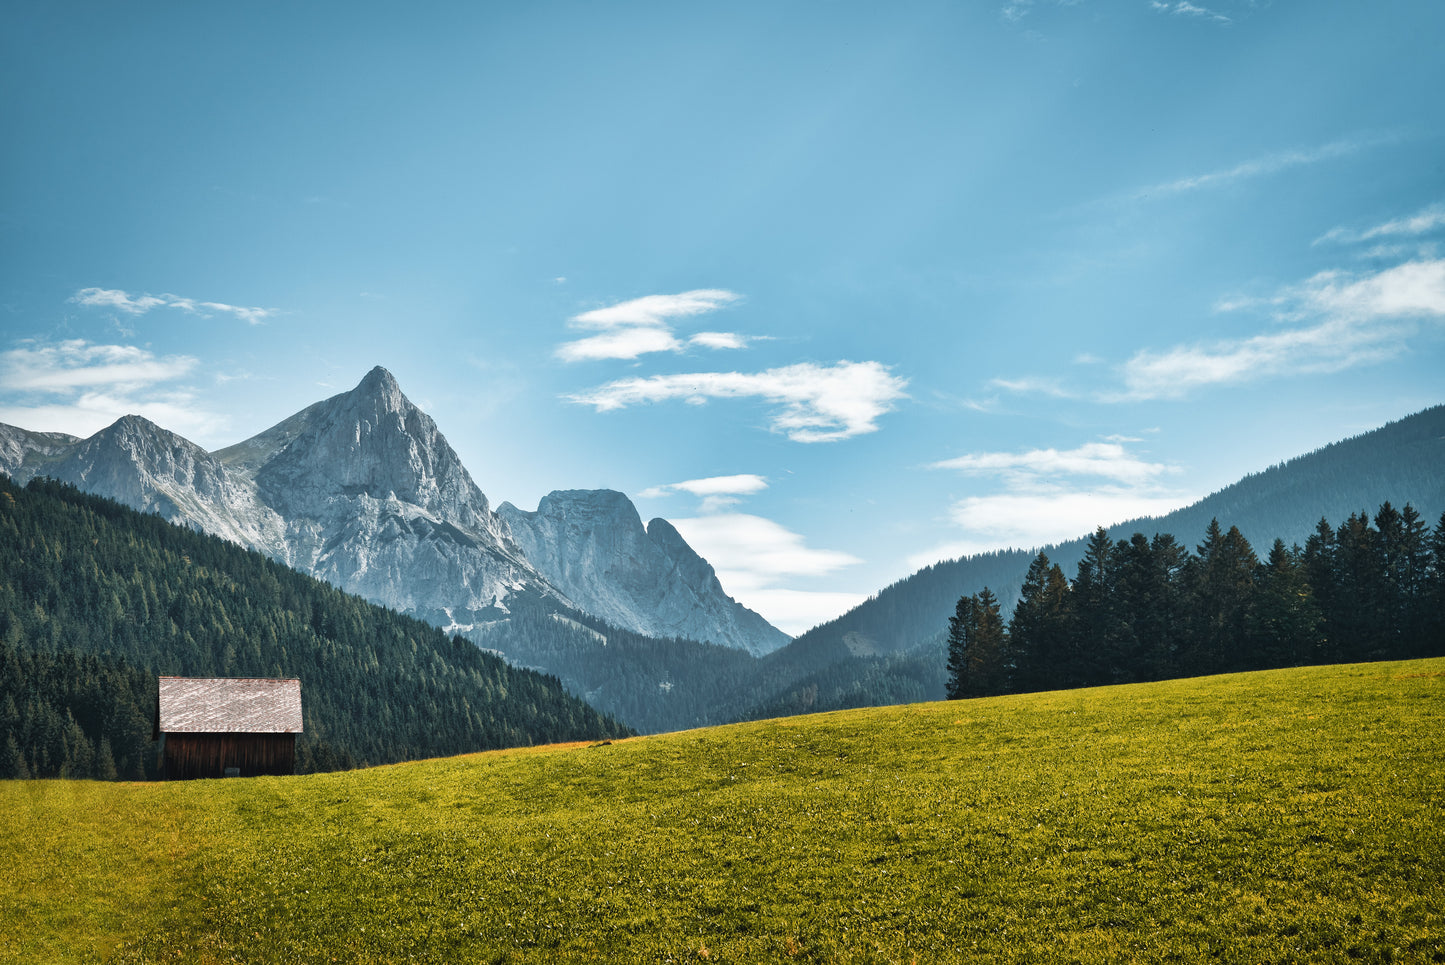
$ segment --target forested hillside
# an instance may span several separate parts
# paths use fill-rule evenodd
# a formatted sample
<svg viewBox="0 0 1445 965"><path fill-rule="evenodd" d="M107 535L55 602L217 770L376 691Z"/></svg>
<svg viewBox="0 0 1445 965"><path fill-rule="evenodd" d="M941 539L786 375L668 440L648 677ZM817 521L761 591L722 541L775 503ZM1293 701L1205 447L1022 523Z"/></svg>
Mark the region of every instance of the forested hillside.
<svg viewBox="0 0 1445 965"><path fill-rule="evenodd" d="M154 712L151 675L296 677L302 680L305 734L298 744L300 767L322 769L356 763L374 764L509 746L619 736L627 730L566 693L557 679L515 668L466 641L347 594L247 550L49 481L35 480L22 490L0 476L0 667L6 674L0 696L0 728L13 719L53 716L69 734L84 733L93 751L92 763L72 769L91 773L105 737L121 776L136 775L130 739L104 733L108 717L89 709L97 698L52 697L33 680L54 678L59 666L96 680L122 680L113 686L76 682L77 693L109 694L136 687L135 673L145 674L146 702L138 708L148 722ZM12 725L0 738L0 763L13 737L28 769L60 774L64 766L42 754L31 731ZM32 694L32 710L16 694Z"/></svg>
<svg viewBox="0 0 1445 965"><path fill-rule="evenodd" d="M1105 525L1113 540L1171 532L1182 540L1199 539L1212 519L1236 528L1255 546L1268 547L1275 538L1303 545L1322 518L1341 521L1392 500L1398 507L1408 502L1428 521L1445 512L1445 407L1436 406L1370 432L1331 445L1251 475L1190 506L1165 515ZM788 649L828 652L850 642L853 652L893 653L912 649L935 634L953 612L958 597L989 586L999 599L1005 616L1011 611L1036 550L1020 548L936 563L894 584L851 611L796 638ZM1069 574L1086 554L1088 537L1041 548Z"/></svg>
<svg viewBox="0 0 1445 965"><path fill-rule="evenodd" d="M959 599L948 635L950 697L1038 691L1297 666L1445 655L1445 515L1433 530L1408 504L1398 510L1386 501L1373 516L1352 514L1336 528L1323 519L1302 548L1276 539L1262 560L1238 528L1211 521L1195 554L1167 534L1113 541L1101 527L1091 538L1072 582L1042 553L1032 562L1011 619L1005 621L997 599L988 588Z"/></svg>

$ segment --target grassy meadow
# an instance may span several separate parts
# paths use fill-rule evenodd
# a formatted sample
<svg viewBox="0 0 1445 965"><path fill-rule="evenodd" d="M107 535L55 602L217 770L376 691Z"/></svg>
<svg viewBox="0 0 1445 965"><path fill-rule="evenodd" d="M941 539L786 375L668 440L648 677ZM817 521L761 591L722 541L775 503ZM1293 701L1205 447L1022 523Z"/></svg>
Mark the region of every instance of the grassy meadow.
<svg viewBox="0 0 1445 965"><path fill-rule="evenodd" d="M1445 659L1276 671L1154 684L850 711L586 745L495 752L331 775L161 785L9 781L0 788L0 962L956 962L1445 962Z"/></svg>

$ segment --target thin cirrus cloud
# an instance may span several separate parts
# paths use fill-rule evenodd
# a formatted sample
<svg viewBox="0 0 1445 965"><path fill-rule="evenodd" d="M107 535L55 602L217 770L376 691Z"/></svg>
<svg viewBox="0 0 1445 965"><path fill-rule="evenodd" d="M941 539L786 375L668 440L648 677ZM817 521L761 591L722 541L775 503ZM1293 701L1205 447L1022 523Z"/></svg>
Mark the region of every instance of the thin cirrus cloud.
<svg viewBox="0 0 1445 965"><path fill-rule="evenodd" d="M1335 227L1313 241L1314 246L1329 243L1357 243L1386 238L1401 238L1416 237L1445 228L1445 203L1435 203L1408 216L1391 220L1364 230L1358 230L1345 227Z"/></svg>
<svg viewBox="0 0 1445 965"><path fill-rule="evenodd" d="M990 380L989 386L1020 394L1036 394L1061 399L1075 398L1078 394L1066 388L1056 380L1036 377L1027 377L1018 379L1009 379L997 378Z"/></svg>
<svg viewBox="0 0 1445 965"><path fill-rule="evenodd" d="M1158 12L1165 13L1210 21L1225 26L1233 24L1232 18L1211 9L1199 6L1184 0L1177 0L1171 3L1158 0L1151 0L1151 8Z"/></svg>
<svg viewBox="0 0 1445 965"><path fill-rule="evenodd" d="M661 498L681 491L702 498L700 511L706 514L712 514L735 505L745 496L754 494L768 488L767 478L754 474L738 474L733 475L701 478L651 487L638 494L640 498Z"/></svg>
<svg viewBox="0 0 1445 965"><path fill-rule="evenodd" d="M135 346L94 344L80 339L51 343L28 341L0 354L0 422L40 431L56 431L86 437L128 414L140 415L198 441L209 442L226 427L226 421L198 406L196 396L189 388L172 384L194 372L198 360L189 356L159 356Z"/></svg>
<svg viewBox="0 0 1445 965"><path fill-rule="evenodd" d="M1365 275L1326 271L1265 301L1283 321L1308 324L1243 338L1138 352L1121 368L1126 390L1101 397L1104 401L1133 401L1183 397L1194 390L1211 385L1237 383L1266 377L1332 372L1397 356L1407 348L1408 339L1417 332L1420 320L1445 320L1445 259L1413 261ZM1223 305L1227 309L1248 306L1244 301Z"/></svg>
<svg viewBox="0 0 1445 965"><path fill-rule="evenodd" d="M650 295L582 313L569 319L568 326L576 330L592 330L600 333L563 343L555 351L556 357L567 362L612 359L632 360L644 354L663 352L681 352L692 346L716 350L744 348L758 337L726 332L703 332L684 339L675 335L672 320L692 317L717 311L740 300L739 294L720 289L700 289L671 295Z"/></svg>
<svg viewBox="0 0 1445 965"><path fill-rule="evenodd" d="M1391 141L1393 137L1344 138L1314 148L1282 151L1256 157L1227 168L1156 184L1134 193L1134 200L1153 199L1219 187L1244 180L1275 174L1295 168L1307 166L1348 156L1377 145Z"/></svg>
<svg viewBox="0 0 1445 965"><path fill-rule="evenodd" d="M277 314L276 309L238 306L211 301L201 301L168 293L157 296L146 294L134 295L123 290L115 290L92 287L79 290L70 300L82 306L115 310L131 315L141 315L158 308L170 308L201 316L207 316L218 313L231 315L252 325L261 324L264 320Z"/></svg>
<svg viewBox="0 0 1445 965"><path fill-rule="evenodd" d="M1191 502L1191 496L1165 487L1165 477L1181 472L1179 466L1147 461L1128 450L1129 437L1115 436L1112 441L1087 443L1073 449L1038 449L1021 452L978 452L934 463L930 468L958 471L973 476L997 476L1003 490L966 496L951 503L946 518L961 531L960 536L910 558L910 564L920 567L939 560L1011 547L1029 549L1076 538L1098 527L1134 518L1159 515Z"/></svg>
<svg viewBox="0 0 1445 965"><path fill-rule="evenodd" d="M832 442L878 430L878 420L904 398L907 380L892 374L889 368L879 363L841 361L833 365L801 363L756 373L727 372L668 375L617 380L587 392L566 397L571 401L592 406L599 412L680 399L692 404L703 404L713 399L757 398L775 407L770 417L771 428L798 442Z"/></svg>
<svg viewBox="0 0 1445 965"><path fill-rule="evenodd" d="M1166 474L1180 472L1178 467L1165 464L1148 462L1129 452L1124 444L1125 437L1116 437L1120 441L1087 443L1073 450L1037 449L1019 453L1005 452L988 452L968 454L931 464L929 468L959 471L975 475L982 474L1000 475L1019 484L1064 475L1099 477L1121 484L1137 486L1154 482Z"/></svg>

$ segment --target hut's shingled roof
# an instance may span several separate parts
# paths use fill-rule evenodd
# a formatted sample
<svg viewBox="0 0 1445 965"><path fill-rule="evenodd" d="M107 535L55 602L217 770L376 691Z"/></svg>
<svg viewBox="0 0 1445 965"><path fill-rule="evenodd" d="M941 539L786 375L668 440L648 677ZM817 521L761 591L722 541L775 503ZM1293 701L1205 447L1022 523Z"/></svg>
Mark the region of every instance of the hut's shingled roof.
<svg viewBox="0 0 1445 965"><path fill-rule="evenodd" d="M267 678L206 678L160 677L157 730L162 733L299 733L303 730L299 680Z"/></svg>

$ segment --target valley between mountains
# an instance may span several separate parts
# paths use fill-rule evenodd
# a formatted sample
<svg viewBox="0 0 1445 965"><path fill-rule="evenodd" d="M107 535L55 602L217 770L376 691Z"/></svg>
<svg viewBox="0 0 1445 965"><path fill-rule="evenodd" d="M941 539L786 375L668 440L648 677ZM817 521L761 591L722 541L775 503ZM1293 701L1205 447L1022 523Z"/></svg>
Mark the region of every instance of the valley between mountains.
<svg viewBox="0 0 1445 965"><path fill-rule="evenodd" d="M1011 608L1034 552L1009 550L935 564L884 590L847 614L792 639L727 594L712 568L664 518L644 523L626 494L604 490L556 490L530 512L506 503L494 507L430 417L410 402L388 370L377 366L349 391L318 402L250 439L212 453L143 418L129 415L87 439L0 425L0 469L19 485L43 476L223 539L490 650L517 666L545 671L603 713L642 732L658 732L728 722L780 712L937 699L944 695L943 634L958 597L989 587ZM1275 538L1302 543L1322 516L1336 523L1388 500L1410 504L1429 522L1445 511L1445 407L1436 407L1377 430L1266 470L1168 516L1113 525L1110 537L1173 532L1185 546L1200 538L1211 517L1238 527L1261 551ZM1084 539L1045 549L1053 561L1071 571L1086 550Z"/></svg>

